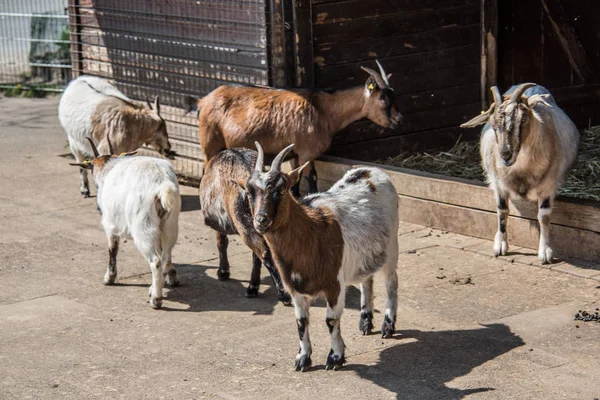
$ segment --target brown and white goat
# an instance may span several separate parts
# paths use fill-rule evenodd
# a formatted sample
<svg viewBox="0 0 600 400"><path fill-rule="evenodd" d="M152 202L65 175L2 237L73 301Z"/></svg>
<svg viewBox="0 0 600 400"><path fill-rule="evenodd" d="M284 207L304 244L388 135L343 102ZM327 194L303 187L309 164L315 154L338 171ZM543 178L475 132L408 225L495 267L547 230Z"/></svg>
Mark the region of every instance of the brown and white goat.
<svg viewBox="0 0 600 400"><path fill-rule="evenodd" d="M507 221L509 213L508 203L509 197L529 199L538 203L538 219L540 227L540 236L538 257L544 265L553 261L553 252L549 241L550 217L554 199L576 157L579 143L579 132L568 116L560 109L547 89L534 83L525 83L513 87L501 97L497 86L492 87L494 101L487 111L464 124L460 127L474 127L485 123L482 132L480 149L483 166L486 172L490 186L496 194L498 217L498 230L495 237L494 248L494 256L506 255L508 249L507 228Z"/></svg>
<svg viewBox="0 0 600 400"><path fill-rule="evenodd" d="M81 76L69 83L62 96L59 105L58 111L60 123L66 131L70 148L77 162L81 163L92 154L92 150L86 138L92 138L101 152L106 155L109 151L107 136L111 136L113 150L118 153L134 151L145 144L152 147L166 157L174 158L175 153L171 149L164 119L160 115L160 104L157 96L153 108L148 102L149 110L136 104L104 79L90 76ZM84 197L89 197L90 193L86 168L80 168L81 184L80 190Z"/></svg>
<svg viewBox="0 0 600 400"><path fill-rule="evenodd" d="M308 174L309 192L316 192L316 175L312 161L329 148L334 134L356 121L365 117L382 127L393 128L400 122L401 115L397 108L393 90L389 85L388 77L378 61L380 73L365 67L360 67L370 75L364 86L329 93L325 92L280 90L263 88L222 86L216 89L202 99L187 97L188 111L198 110L198 119L200 142L206 160L210 160L215 154L226 148L241 147L252 148L255 140L263 144L266 155L275 155L291 143L295 143L294 152L296 154L295 167L311 161L310 169L305 170Z"/></svg>
<svg viewBox="0 0 600 400"><path fill-rule="evenodd" d="M246 292L246 297L257 297L260 283L260 268L263 263L269 272L277 289L279 300L286 305L291 305L290 295L284 290L279 273L275 267L268 247L263 237L254 227L246 192L240 189L235 182L240 181L247 181L251 175L257 159L257 152L249 149L234 148L222 151L212 158L206 165L204 174L199 191L200 201L205 223L216 231L220 262L217 274L219 280L228 280L230 275L227 253L228 241L227 235L239 234L244 242L253 252L253 261L250 282Z"/></svg>
<svg viewBox="0 0 600 400"><path fill-rule="evenodd" d="M361 312L359 326L361 333L369 334L373 327L373 274L379 270L384 272L387 291L387 304L381 332L382 337L391 337L395 329L397 302L398 218L398 195L389 177L381 169L364 167L351 170L326 192L310 195L299 201L289 192L299 179L306 164L286 174L280 172L281 164L294 145L288 146L276 156L268 173L263 172L264 157L261 146L255 143L259 153L254 172L246 182L238 181L247 193L255 229L263 235L272 253L273 258L294 303L301 347L295 361L296 369L303 371L311 366L311 344L309 336L309 310L311 297L323 295L327 301L326 322L331 336L331 349L326 364L326 369L339 369L345 361L343 341L340 330L340 319L344 308L346 285L361 283Z"/></svg>

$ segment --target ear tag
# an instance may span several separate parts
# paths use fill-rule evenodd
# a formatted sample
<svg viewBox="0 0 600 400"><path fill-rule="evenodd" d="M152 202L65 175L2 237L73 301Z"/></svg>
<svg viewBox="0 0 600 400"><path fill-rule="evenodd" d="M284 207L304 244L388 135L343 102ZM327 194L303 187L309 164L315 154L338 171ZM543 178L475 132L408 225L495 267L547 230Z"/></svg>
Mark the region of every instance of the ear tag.
<svg viewBox="0 0 600 400"><path fill-rule="evenodd" d="M368 86L368 89L372 91L373 90L375 89L375 85L372 83L371 82Z"/></svg>
<svg viewBox="0 0 600 400"><path fill-rule="evenodd" d="M126 152L121 152L123 153L120 153L119 157L125 156L126 154Z"/></svg>
<svg viewBox="0 0 600 400"><path fill-rule="evenodd" d="M91 161L87 160L85 160L84 159L83 164L91 164Z"/></svg>

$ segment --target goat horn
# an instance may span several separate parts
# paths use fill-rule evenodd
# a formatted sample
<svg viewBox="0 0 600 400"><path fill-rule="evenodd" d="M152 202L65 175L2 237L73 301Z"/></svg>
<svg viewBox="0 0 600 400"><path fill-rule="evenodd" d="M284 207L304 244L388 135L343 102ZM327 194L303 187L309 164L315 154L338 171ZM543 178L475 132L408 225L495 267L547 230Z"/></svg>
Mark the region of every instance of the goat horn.
<svg viewBox="0 0 600 400"><path fill-rule="evenodd" d="M520 99L523 94L527 89L537 85L534 83L523 83L517 87L511 96L509 100L511 102L516 103L521 100Z"/></svg>
<svg viewBox="0 0 600 400"><path fill-rule="evenodd" d="M494 102L496 105L496 107L499 107L502 103L502 98L500 94L499 90L497 86L493 86L492 85L491 90L493 97Z"/></svg>
<svg viewBox="0 0 600 400"><path fill-rule="evenodd" d="M379 73L367 67L361 66L361 70L362 69L372 76L375 80L380 89L382 89L388 87L388 86Z"/></svg>
<svg viewBox="0 0 600 400"><path fill-rule="evenodd" d="M264 153L262 148L260 144L256 141L254 142L258 152L258 154L255 166L255 171L258 173L262 173L264 160Z"/></svg>
<svg viewBox="0 0 600 400"><path fill-rule="evenodd" d="M389 86L389 82L387 74L378 60L376 60L376 62L379 68L380 72L380 74L382 78L385 82L387 86Z"/></svg>
<svg viewBox="0 0 600 400"><path fill-rule="evenodd" d="M86 138L89 142L92 148L94 155L95 158L97 158L99 157L99 153L97 148L93 141L90 137L86 137Z"/></svg>
<svg viewBox="0 0 600 400"><path fill-rule="evenodd" d="M113 155L114 153L114 152L111 141L110 140L110 132L108 132L106 137L109 149L110 155Z"/></svg>
<svg viewBox="0 0 600 400"><path fill-rule="evenodd" d="M280 173L281 165L285 158L292 150L295 144L291 144L284 149L277 155L273 161L271 166L270 173L276 173L276 174Z"/></svg>

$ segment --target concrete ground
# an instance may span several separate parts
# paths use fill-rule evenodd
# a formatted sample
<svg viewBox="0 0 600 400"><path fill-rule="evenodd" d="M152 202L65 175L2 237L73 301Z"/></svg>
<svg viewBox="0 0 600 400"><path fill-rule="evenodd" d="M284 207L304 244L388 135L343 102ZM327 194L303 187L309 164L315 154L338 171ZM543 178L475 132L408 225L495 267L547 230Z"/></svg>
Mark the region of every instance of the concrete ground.
<svg viewBox="0 0 600 400"><path fill-rule="evenodd" d="M294 311L278 303L271 283L265 272L260 297L248 300L243 296L250 275L251 252L234 237L230 244L232 280L220 283L216 278L218 260L213 232L203 225L195 188L182 187L184 209L180 218L180 237L173 256L183 285L167 291L163 310L154 310L147 304L150 269L130 241L122 244L119 256L119 275L115 286L101 285L108 258L106 244L94 199L81 199L78 190L78 172L64 157L66 140L56 118L57 99L18 99L0 99L0 384L0 399L76 399L99 398L150 399L324 398L473 399L600 399L600 324L573 320L576 311L600 308L600 266L573 260L542 269L531 250L514 248L510 256L499 259L490 258L492 243L401 222L400 235L398 332L393 339L383 340L377 335L361 336L358 331L359 291L350 289L341 328L347 345L348 364L338 372L323 370L329 346L323 303L319 301L312 309L313 368L304 374L292 370L298 344ZM376 328L381 324L385 297L381 280L376 278Z"/></svg>

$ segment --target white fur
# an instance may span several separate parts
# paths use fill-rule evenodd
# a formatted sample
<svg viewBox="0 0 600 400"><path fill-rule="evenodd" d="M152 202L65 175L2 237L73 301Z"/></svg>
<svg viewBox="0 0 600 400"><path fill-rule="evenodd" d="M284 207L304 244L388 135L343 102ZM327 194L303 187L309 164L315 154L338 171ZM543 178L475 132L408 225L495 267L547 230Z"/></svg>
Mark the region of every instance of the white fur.
<svg viewBox="0 0 600 400"><path fill-rule="evenodd" d="M160 307L162 299L162 291L167 273L171 267L171 252L177 240L178 232L178 221L181 205L178 183L174 170L169 161L148 157L120 157L109 160L103 169L94 174L98 189L97 201L102 214L102 223L110 244L111 238L132 237L135 245L149 263L153 274L153 280L151 288L151 303L156 308ZM166 213L161 219L157 211L157 200ZM173 278L176 282L176 275L172 273Z"/></svg>
<svg viewBox="0 0 600 400"><path fill-rule="evenodd" d="M105 80L97 77L87 76L81 76L69 83L62 96L59 104L58 113L59 120L66 132L70 147L74 155L78 152L88 156L93 156L92 150L86 137L90 136L91 124L92 116L100 103L106 100L108 96L116 97L128 102L133 102L117 89ZM80 162L84 160L76 160Z"/></svg>
<svg viewBox="0 0 600 400"><path fill-rule="evenodd" d="M562 184L569 169L575 161L579 142L579 132L568 116L559 108L551 94L544 88L536 86L531 89L534 94L527 98L526 103L531 110L529 124L522 126L521 138L527 138L521 141L521 147L514 164L508 167L502 164L495 132L489 121L483 128L480 148L483 166L486 172L490 186L494 190L496 197L505 199L508 207L508 198L520 198L517 188L510 186L511 178L515 176L541 177L527 193L527 198L532 201L538 201L538 208L546 198L550 201L550 208L546 209L539 208L538 219L540 226L540 237L538 257L544 264L552 262L553 252L549 244L549 223L544 223L542 217L546 216L548 221L551 213L551 206L559 188ZM508 221L508 209L502 210L498 209L499 226L495 238L493 250L495 256L506 255L508 248L507 234L500 231L500 220Z"/></svg>

